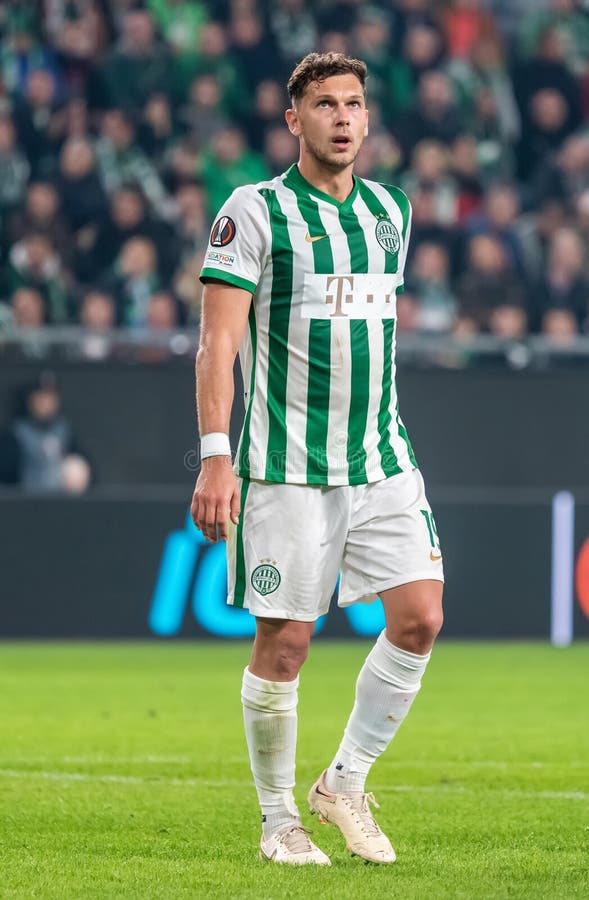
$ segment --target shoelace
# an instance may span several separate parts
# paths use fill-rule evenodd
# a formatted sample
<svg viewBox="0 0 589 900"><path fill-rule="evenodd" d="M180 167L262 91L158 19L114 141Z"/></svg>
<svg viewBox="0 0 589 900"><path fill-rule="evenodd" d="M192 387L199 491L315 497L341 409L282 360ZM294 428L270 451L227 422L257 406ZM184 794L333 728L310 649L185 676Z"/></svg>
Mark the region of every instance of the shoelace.
<svg viewBox="0 0 589 900"><path fill-rule="evenodd" d="M304 853L312 850L313 846L308 836L312 832L299 824L290 828L283 833L279 835L278 839L283 843L290 852L297 853Z"/></svg>
<svg viewBox="0 0 589 900"><path fill-rule="evenodd" d="M373 793L365 793L356 798L349 797L348 802L351 809L356 814L361 825L362 829L367 836L372 837L380 836L382 832L371 813L369 803L378 809L379 805L375 798Z"/></svg>

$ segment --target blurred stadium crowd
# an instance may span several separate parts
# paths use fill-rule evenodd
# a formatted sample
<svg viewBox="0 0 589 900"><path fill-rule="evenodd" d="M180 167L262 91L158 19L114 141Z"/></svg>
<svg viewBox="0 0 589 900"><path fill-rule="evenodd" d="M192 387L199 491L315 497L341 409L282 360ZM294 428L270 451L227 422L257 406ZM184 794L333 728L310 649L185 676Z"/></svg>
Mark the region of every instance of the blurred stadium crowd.
<svg viewBox="0 0 589 900"><path fill-rule="evenodd" d="M297 157L297 144L284 125L285 81L294 64L310 50L345 50L368 63L371 130L356 164L360 176L400 184L410 196L415 214L405 293L399 300L398 323L400 330L466 335L484 332L511 339L539 331L558 343L589 328L589 3L572 0L377 0L268 0L145 0L4 0L0 11L0 330L79 324L96 334L120 326L141 333L170 330L199 321L200 287L197 276L214 212L236 186L282 173Z"/></svg>

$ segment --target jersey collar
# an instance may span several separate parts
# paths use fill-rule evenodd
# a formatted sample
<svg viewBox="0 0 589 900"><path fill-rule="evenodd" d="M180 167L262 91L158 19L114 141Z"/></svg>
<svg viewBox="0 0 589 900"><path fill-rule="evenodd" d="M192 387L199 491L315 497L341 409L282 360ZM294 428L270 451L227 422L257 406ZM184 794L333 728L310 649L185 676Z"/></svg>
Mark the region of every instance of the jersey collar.
<svg viewBox="0 0 589 900"><path fill-rule="evenodd" d="M318 189L304 178L295 163L286 172L284 178L284 183L296 190L305 192L326 201L340 209L345 209L352 205L358 193L359 187L358 178L353 174L353 187L351 192L345 200L341 202L332 196Z"/></svg>

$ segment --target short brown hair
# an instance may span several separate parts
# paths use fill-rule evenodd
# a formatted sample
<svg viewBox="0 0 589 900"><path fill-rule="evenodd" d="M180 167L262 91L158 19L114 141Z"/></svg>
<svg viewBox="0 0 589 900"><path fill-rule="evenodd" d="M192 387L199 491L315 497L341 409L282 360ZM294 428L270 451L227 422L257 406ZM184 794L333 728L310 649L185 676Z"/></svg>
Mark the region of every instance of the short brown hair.
<svg viewBox="0 0 589 900"><path fill-rule="evenodd" d="M287 88L291 103L303 96L308 85L313 82L320 82L331 76L347 74L355 75L361 83L363 93L366 93L367 66L364 62L339 52L320 53L310 53L297 64L288 81Z"/></svg>

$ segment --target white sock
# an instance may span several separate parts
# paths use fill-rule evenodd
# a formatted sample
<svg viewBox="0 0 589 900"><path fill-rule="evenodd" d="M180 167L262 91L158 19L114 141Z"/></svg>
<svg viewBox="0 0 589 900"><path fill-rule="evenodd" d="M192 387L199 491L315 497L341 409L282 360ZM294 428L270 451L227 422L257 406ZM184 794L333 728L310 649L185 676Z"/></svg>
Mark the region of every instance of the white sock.
<svg viewBox="0 0 589 900"><path fill-rule="evenodd" d="M363 792L367 775L373 763L387 748L406 716L421 686L421 679L431 654L421 655L415 654L397 647L388 641L383 630L366 660L357 680L355 703L346 727L342 741L334 759L327 770L326 783L329 790L338 793L357 791Z"/></svg>
<svg viewBox="0 0 589 900"><path fill-rule="evenodd" d="M242 696L245 730L252 772L262 812L263 833L266 838L283 825L300 823L300 818L293 794L295 779L295 762L297 731L298 676L294 681L286 682L267 681L255 675L245 668L242 685Z"/></svg>

